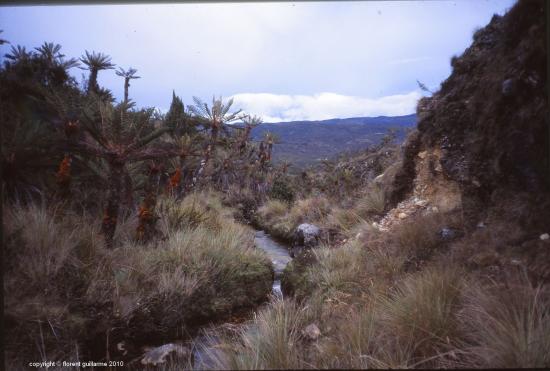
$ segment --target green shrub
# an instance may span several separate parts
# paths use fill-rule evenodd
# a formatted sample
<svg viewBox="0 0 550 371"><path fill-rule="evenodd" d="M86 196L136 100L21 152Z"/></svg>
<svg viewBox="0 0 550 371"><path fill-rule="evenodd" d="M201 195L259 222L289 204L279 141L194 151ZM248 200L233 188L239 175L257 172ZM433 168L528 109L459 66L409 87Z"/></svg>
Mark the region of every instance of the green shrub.
<svg viewBox="0 0 550 371"><path fill-rule="evenodd" d="M295 196L295 192L293 188L290 184L288 177L279 177L274 180L269 195L271 198L285 202L289 204L294 203Z"/></svg>

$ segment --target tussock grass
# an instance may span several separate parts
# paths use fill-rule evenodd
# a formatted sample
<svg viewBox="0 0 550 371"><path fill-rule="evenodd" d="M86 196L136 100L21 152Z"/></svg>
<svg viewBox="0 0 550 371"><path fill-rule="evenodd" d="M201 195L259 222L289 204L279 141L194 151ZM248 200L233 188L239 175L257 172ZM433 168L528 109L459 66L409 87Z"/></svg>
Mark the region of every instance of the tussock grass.
<svg viewBox="0 0 550 371"><path fill-rule="evenodd" d="M282 218L289 210L289 208L287 204L279 200L269 199L263 206L259 208L258 213L260 218L268 225L274 223L278 219Z"/></svg>
<svg viewBox="0 0 550 371"><path fill-rule="evenodd" d="M213 369L294 369L308 367L303 363L301 351L302 330L309 324L310 316L307 308L297 305L293 300L282 300L274 298L271 304L256 315L252 323L240 329L234 341L227 339L215 348L208 348L202 349L213 362Z"/></svg>
<svg viewBox="0 0 550 371"><path fill-rule="evenodd" d="M348 233L355 227L360 224L366 222L355 210L351 209L347 209L335 208L328 216L326 222L325 222L328 227L335 230L341 231L344 233Z"/></svg>
<svg viewBox="0 0 550 371"><path fill-rule="evenodd" d="M146 244L136 244L131 237L135 233L134 215L121 222L117 237L117 248L108 251L104 246L99 223L93 216L77 214L71 211L39 205L20 206L8 204L4 209L4 225L6 236L6 256L10 264L6 266L4 278L6 325L9 341L7 348L8 357L16 364L19 355L26 356L47 354L50 359L63 359L74 351L74 346L90 336L104 336L103 327L125 324L126 330L137 336L148 334L161 334L195 325L195 321L226 315L240 308L250 306L265 298L270 293L273 274L271 264L264 252L254 247L252 230L233 222L230 210L222 206L218 195L213 193L191 194L180 202L170 199L160 200L158 212L163 239ZM89 317L91 312L99 313L105 323L102 327L93 324L97 317ZM89 335L90 329L101 333Z"/></svg>
<svg viewBox="0 0 550 371"><path fill-rule="evenodd" d="M470 366L484 368L550 368L550 293L541 287L533 287L526 278L505 287L482 288L478 285L472 286L466 296L466 305L461 313L460 318L463 322L470 345L467 349L466 363Z"/></svg>
<svg viewBox="0 0 550 371"><path fill-rule="evenodd" d="M382 312L382 321L400 344L412 344L416 357L425 358L436 356L450 345L452 341L460 337L456 313L459 307L461 294L465 283L459 270L440 267L430 267L421 272L406 278L387 295L379 297L378 301Z"/></svg>
<svg viewBox="0 0 550 371"><path fill-rule="evenodd" d="M365 194L356 201L355 209L357 214L364 218L366 218L375 215L382 215L384 212L386 203L385 192L383 188L376 185L372 185L365 193Z"/></svg>
<svg viewBox="0 0 550 371"><path fill-rule="evenodd" d="M309 198L298 200L289 208L286 203L274 200L270 200L263 206L258 211L257 223L271 234L282 239L290 240L297 226L302 223L317 223L323 221L329 214L332 207L329 200L325 197L321 196L314 196Z"/></svg>
<svg viewBox="0 0 550 371"><path fill-rule="evenodd" d="M430 257L438 248L442 244L441 239L438 233L445 223L444 217L436 213L417 217L412 220L404 222L396 226L392 232L395 241L400 250L404 253L411 259L415 259L424 260Z"/></svg>

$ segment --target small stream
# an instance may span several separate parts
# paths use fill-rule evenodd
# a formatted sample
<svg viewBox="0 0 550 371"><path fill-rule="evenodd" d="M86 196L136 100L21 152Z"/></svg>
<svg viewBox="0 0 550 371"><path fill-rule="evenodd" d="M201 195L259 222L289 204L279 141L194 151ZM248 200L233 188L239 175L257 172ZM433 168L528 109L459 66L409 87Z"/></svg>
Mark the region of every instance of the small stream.
<svg viewBox="0 0 550 371"><path fill-rule="evenodd" d="M282 273L286 266L291 260L287 247L279 243L263 231L256 231L255 236L255 243L257 247L265 251L271 260L272 261L275 273L275 279L273 285L273 295L282 296L281 285L281 280Z"/></svg>
<svg viewBox="0 0 550 371"><path fill-rule="evenodd" d="M282 297L281 284L281 276L286 266L292 259L289 254L288 248L284 245L276 241L268 234L258 229L255 233L255 246L265 251L272 262L275 274L272 291L275 296ZM211 334L207 337L201 334L194 339L194 343L201 345L193 347L194 368L202 369L207 368L212 368L213 364L205 351L204 347L211 348L216 348L216 344L219 340L215 334Z"/></svg>

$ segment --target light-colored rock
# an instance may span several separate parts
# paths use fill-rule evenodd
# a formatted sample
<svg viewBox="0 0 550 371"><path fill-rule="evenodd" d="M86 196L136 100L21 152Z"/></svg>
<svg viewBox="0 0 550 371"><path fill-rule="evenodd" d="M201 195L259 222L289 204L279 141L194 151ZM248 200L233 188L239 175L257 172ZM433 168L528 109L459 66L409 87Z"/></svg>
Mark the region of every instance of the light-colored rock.
<svg viewBox="0 0 550 371"><path fill-rule="evenodd" d="M424 159L426 157L427 153L427 151L422 151L418 153L418 157L422 159Z"/></svg>
<svg viewBox="0 0 550 371"><path fill-rule="evenodd" d="M398 218L400 219L404 219L407 218L408 215L406 213L402 212L398 214Z"/></svg>
<svg viewBox="0 0 550 371"><path fill-rule="evenodd" d="M309 325L302 331L303 336L310 340L316 340L321 334L320 330L316 324L313 323Z"/></svg>
<svg viewBox="0 0 550 371"><path fill-rule="evenodd" d="M541 238L539 239L545 241L550 239L550 235L547 233L543 233L545 234L541 234L539 238Z"/></svg>
<svg viewBox="0 0 550 371"><path fill-rule="evenodd" d="M373 181L375 183L379 183L377 184L381 183L384 177L385 173L383 173L379 175L374 178Z"/></svg>
<svg viewBox="0 0 550 371"><path fill-rule="evenodd" d="M426 200L419 200L415 202L415 205L421 207L425 207L428 203L428 201Z"/></svg>
<svg viewBox="0 0 550 371"><path fill-rule="evenodd" d="M320 230L317 226L308 223L304 223L299 225L296 229L294 239L294 245L299 246L303 246L307 248L315 247L317 245L320 234Z"/></svg>
<svg viewBox="0 0 550 371"><path fill-rule="evenodd" d="M443 170L441 163L438 162L436 166L435 167L435 171L438 172L442 172Z"/></svg>
<svg viewBox="0 0 550 371"><path fill-rule="evenodd" d="M445 227L440 230L440 235L443 240L451 240L455 238L456 236L456 234L454 230L450 228Z"/></svg>
<svg viewBox="0 0 550 371"><path fill-rule="evenodd" d="M180 357L190 357L190 351L186 347L176 344L170 343L157 347L153 348L147 351L142 357L141 362L144 365L153 365L153 366L164 363L166 362L166 358L169 354L174 353Z"/></svg>

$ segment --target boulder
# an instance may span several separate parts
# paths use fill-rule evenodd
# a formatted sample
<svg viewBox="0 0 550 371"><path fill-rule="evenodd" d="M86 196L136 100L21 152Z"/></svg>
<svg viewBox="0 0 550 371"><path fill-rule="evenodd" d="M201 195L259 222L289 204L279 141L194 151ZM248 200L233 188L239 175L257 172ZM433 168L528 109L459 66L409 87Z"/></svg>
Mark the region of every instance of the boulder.
<svg viewBox="0 0 550 371"><path fill-rule="evenodd" d="M191 354L188 348L177 344L170 343L157 347L153 348L149 350L145 353L141 359L141 363L144 365L150 365L155 366L166 362L166 357L172 354L179 358L188 358Z"/></svg>
<svg viewBox="0 0 550 371"><path fill-rule="evenodd" d="M318 240L320 235L320 229L316 226L312 224L307 223L303 223L298 226L295 232L294 241L296 245L300 245L309 248L314 247L318 244Z"/></svg>
<svg viewBox="0 0 550 371"><path fill-rule="evenodd" d="M313 323L309 325L303 330L302 331L302 335L307 339L313 341L317 339L321 334L320 330L316 324Z"/></svg>

